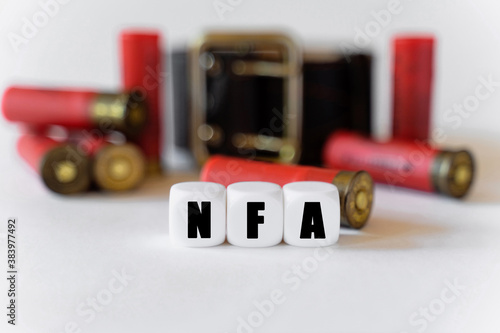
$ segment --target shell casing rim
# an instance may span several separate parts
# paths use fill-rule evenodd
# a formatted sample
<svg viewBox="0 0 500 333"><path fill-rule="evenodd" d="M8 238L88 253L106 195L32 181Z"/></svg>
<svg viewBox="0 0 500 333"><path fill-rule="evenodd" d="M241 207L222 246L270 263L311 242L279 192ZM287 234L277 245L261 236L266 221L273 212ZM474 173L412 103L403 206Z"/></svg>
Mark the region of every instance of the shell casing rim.
<svg viewBox="0 0 500 333"><path fill-rule="evenodd" d="M105 190L116 191L123 191L135 188L143 181L146 171L146 165L144 156L140 150L135 145L127 143L119 145L109 144L103 147L95 154L92 169L93 178L98 187ZM128 176L123 179L115 179L110 175L109 168L114 159L125 159L130 165L131 170Z"/></svg>
<svg viewBox="0 0 500 333"><path fill-rule="evenodd" d="M448 150L443 150L436 157L432 167L431 177L432 183L436 192L455 198L462 198L468 193L474 181L475 167L474 159L471 153L467 150L458 150L454 151ZM468 175L466 181L462 184L456 184L456 170L460 167L466 167Z"/></svg>
<svg viewBox="0 0 500 333"><path fill-rule="evenodd" d="M64 144L48 151L44 156L40 164L40 174L46 186L51 190L57 193L64 194L71 194L84 192L89 189L91 181L90 172L90 162L87 156L80 153L74 145L68 144ZM74 165L76 169L76 173L74 177L71 181L64 182L60 181L55 173L55 163L63 162L68 161ZM78 157L80 160L76 162L69 160L73 157Z"/></svg>
<svg viewBox="0 0 500 333"><path fill-rule="evenodd" d="M332 183L337 186L339 191L341 208L341 225L356 229L360 229L367 223L373 206L374 184L372 177L365 171L342 171L337 174ZM367 196L365 206L363 209L359 209L356 205L360 192Z"/></svg>

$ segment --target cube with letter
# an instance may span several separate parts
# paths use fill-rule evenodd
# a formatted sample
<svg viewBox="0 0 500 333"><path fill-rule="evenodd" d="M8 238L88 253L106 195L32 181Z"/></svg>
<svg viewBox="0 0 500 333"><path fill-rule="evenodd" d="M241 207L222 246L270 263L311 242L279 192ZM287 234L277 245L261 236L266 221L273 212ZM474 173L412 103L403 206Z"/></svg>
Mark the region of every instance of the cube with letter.
<svg viewBox="0 0 500 333"><path fill-rule="evenodd" d="M324 182L303 181L286 184L283 188L284 202L284 241L288 244L296 246L308 247L327 246L336 243L339 237L340 227L340 211L339 192L335 185Z"/></svg>
<svg viewBox="0 0 500 333"><path fill-rule="evenodd" d="M169 226L170 236L174 244L189 247L204 247L215 246L221 244L225 241L226 229L226 188L222 185L216 183L206 182L186 182L176 184L170 189L169 210Z"/></svg>
<svg viewBox="0 0 500 333"><path fill-rule="evenodd" d="M277 184L266 182L254 181L256 182L241 182L232 184L228 186L227 191L228 198L227 203L227 234L228 242L234 245L245 247L264 247L276 245L282 241L283 233L283 203L282 188Z"/></svg>

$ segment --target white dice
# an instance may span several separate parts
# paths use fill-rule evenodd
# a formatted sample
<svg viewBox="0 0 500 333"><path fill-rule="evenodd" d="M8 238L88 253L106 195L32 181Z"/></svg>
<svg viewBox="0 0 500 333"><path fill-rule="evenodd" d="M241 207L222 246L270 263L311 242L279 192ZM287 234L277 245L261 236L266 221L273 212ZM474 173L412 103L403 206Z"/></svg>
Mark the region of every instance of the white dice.
<svg viewBox="0 0 500 333"><path fill-rule="evenodd" d="M219 184L207 182L188 182L176 184L172 187L170 193L169 224L171 238L174 244L190 247L203 247L219 245L224 242L226 235L229 243L243 247L265 247L279 244L282 240L291 245L307 247L328 246L333 244L338 240L340 225L340 207L338 190L334 185L322 182L299 182L287 184L282 188L276 184L264 182L241 182L230 185L227 189Z"/></svg>
<svg viewBox="0 0 500 333"><path fill-rule="evenodd" d="M337 187L332 184L324 182L313 182L306 181L287 184L283 187L284 199L285 204L284 211L284 240L287 244L305 247L328 246L336 243L339 237L340 227L340 208L339 193Z"/></svg>
<svg viewBox="0 0 500 333"><path fill-rule="evenodd" d="M276 245L282 241L283 237L283 197L281 187L277 184L265 182L240 182L228 186L227 191L227 220L231 221L227 226L227 238L229 243L243 247L264 247Z"/></svg>
<svg viewBox="0 0 500 333"><path fill-rule="evenodd" d="M169 228L171 239L175 244L188 247L206 247L218 245L224 242L226 234L226 188L222 185L216 183L206 182L185 182L176 184L171 187L169 203Z"/></svg>

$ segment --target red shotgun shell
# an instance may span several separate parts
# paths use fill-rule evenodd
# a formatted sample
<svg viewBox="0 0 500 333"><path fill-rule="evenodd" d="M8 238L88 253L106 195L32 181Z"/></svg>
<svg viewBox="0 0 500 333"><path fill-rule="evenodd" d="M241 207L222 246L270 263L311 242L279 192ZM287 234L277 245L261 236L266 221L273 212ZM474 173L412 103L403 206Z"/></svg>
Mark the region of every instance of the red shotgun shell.
<svg viewBox="0 0 500 333"><path fill-rule="evenodd" d="M90 185L90 164L87 156L82 154L72 145L58 142L43 136L23 135L19 138L17 145L17 150L20 155L42 178L46 186L53 191L62 194L69 194L82 192L87 190Z"/></svg>
<svg viewBox="0 0 500 333"><path fill-rule="evenodd" d="M89 155L92 156L93 160L91 171L94 183L101 189L112 191L123 191L135 188L143 181L145 174L145 159L143 154L139 147L132 143L115 144L102 140L89 139L78 142L78 146Z"/></svg>
<svg viewBox="0 0 500 333"><path fill-rule="evenodd" d="M435 40L433 36L423 37L425 36L405 37L394 38L393 45L394 58L393 69L393 137L400 139L410 139L426 140L429 138L431 111L432 81L433 79L433 57Z"/></svg>
<svg viewBox="0 0 500 333"><path fill-rule="evenodd" d="M413 141L395 139L386 143L378 143L354 133L340 131L331 135L325 145L323 153L324 164L328 167L350 170L364 169L370 173L375 181L429 192L436 192L458 198L464 196L470 188L473 179L474 167L472 155L464 150L451 151L447 150L441 150Z"/></svg>
<svg viewBox="0 0 500 333"><path fill-rule="evenodd" d="M22 87L10 87L3 95L2 107L5 118L11 121L23 122L32 126L58 125L73 129L82 128L98 128L104 131L118 130L130 135L135 135L143 129L145 121L145 110L144 105L132 101L130 94L110 94L91 91L63 90L52 90Z"/></svg>
<svg viewBox="0 0 500 333"><path fill-rule="evenodd" d="M161 36L159 32L155 31L146 31L128 30L121 33L120 37L122 69L122 80L123 88L128 91L133 91L136 99L145 101L148 107L148 119L145 130L138 138L136 142L144 152L148 166L148 171L153 172L160 172L160 159L162 134L161 129L162 121L160 113L163 84L164 79L162 73L161 59L162 55L160 42Z"/></svg>
<svg viewBox="0 0 500 333"><path fill-rule="evenodd" d="M373 183L369 174L363 171L355 172L304 166L297 166L247 160L216 155L209 158L201 172L200 180L215 182L227 186L233 183L245 181L263 181L275 183L282 186L288 183L299 181L321 181L331 183L338 187L341 206L341 225L358 229L363 227L367 222L371 209L373 198Z"/></svg>

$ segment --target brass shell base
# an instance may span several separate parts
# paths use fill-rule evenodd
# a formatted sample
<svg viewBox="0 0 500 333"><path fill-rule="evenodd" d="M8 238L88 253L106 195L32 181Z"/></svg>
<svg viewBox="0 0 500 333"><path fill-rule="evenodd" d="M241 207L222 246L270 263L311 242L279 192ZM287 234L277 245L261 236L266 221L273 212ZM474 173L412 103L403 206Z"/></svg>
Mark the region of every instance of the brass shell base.
<svg viewBox="0 0 500 333"><path fill-rule="evenodd" d="M340 195L341 215L341 225L344 226L359 229L363 227L367 222L371 211L373 200L374 184L370 175L364 171L355 172L347 171L342 171L337 174L332 183L337 186Z"/></svg>
<svg viewBox="0 0 500 333"><path fill-rule="evenodd" d="M143 181L146 170L144 157L141 151L134 145L130 144L116 145L110 144L101 148L94 157L93 170L93 174L94 180L98 187L105 190L118 191L122 191L132 189L136 187Z"/></svg>
<svg viewBox="0 0 500 333"><path fill-rule="evenodd" d="M458 151L442 151L437 157L433 165L432 176L432 182L437 192L456 198L460 198L466 195L470 188L473 182L475 169L474 165L474 161L471 153L464 150Z"/></svg>
<svg viewBox="0 0 500 333"><path fill-rule="evenodd" d="M78 152L76 148L71 145L63 145L53 149L46 153L41 163L40 170L40 174L46 186L54 192L62 194L71 194L83 192L89 189L91 181L90 172L90 164L88 158Z"/></svg>
<svg viewBox="0 0 500 333"><path fill-rule="evenodd" d="M124 93L118 94L102 93L97 95L91 106L91 116L94 122L99 128L104 127L120 131L130 137L135 137L142 132L147 121L147 108L144 102L137 101L133 94Z"/></svg>

